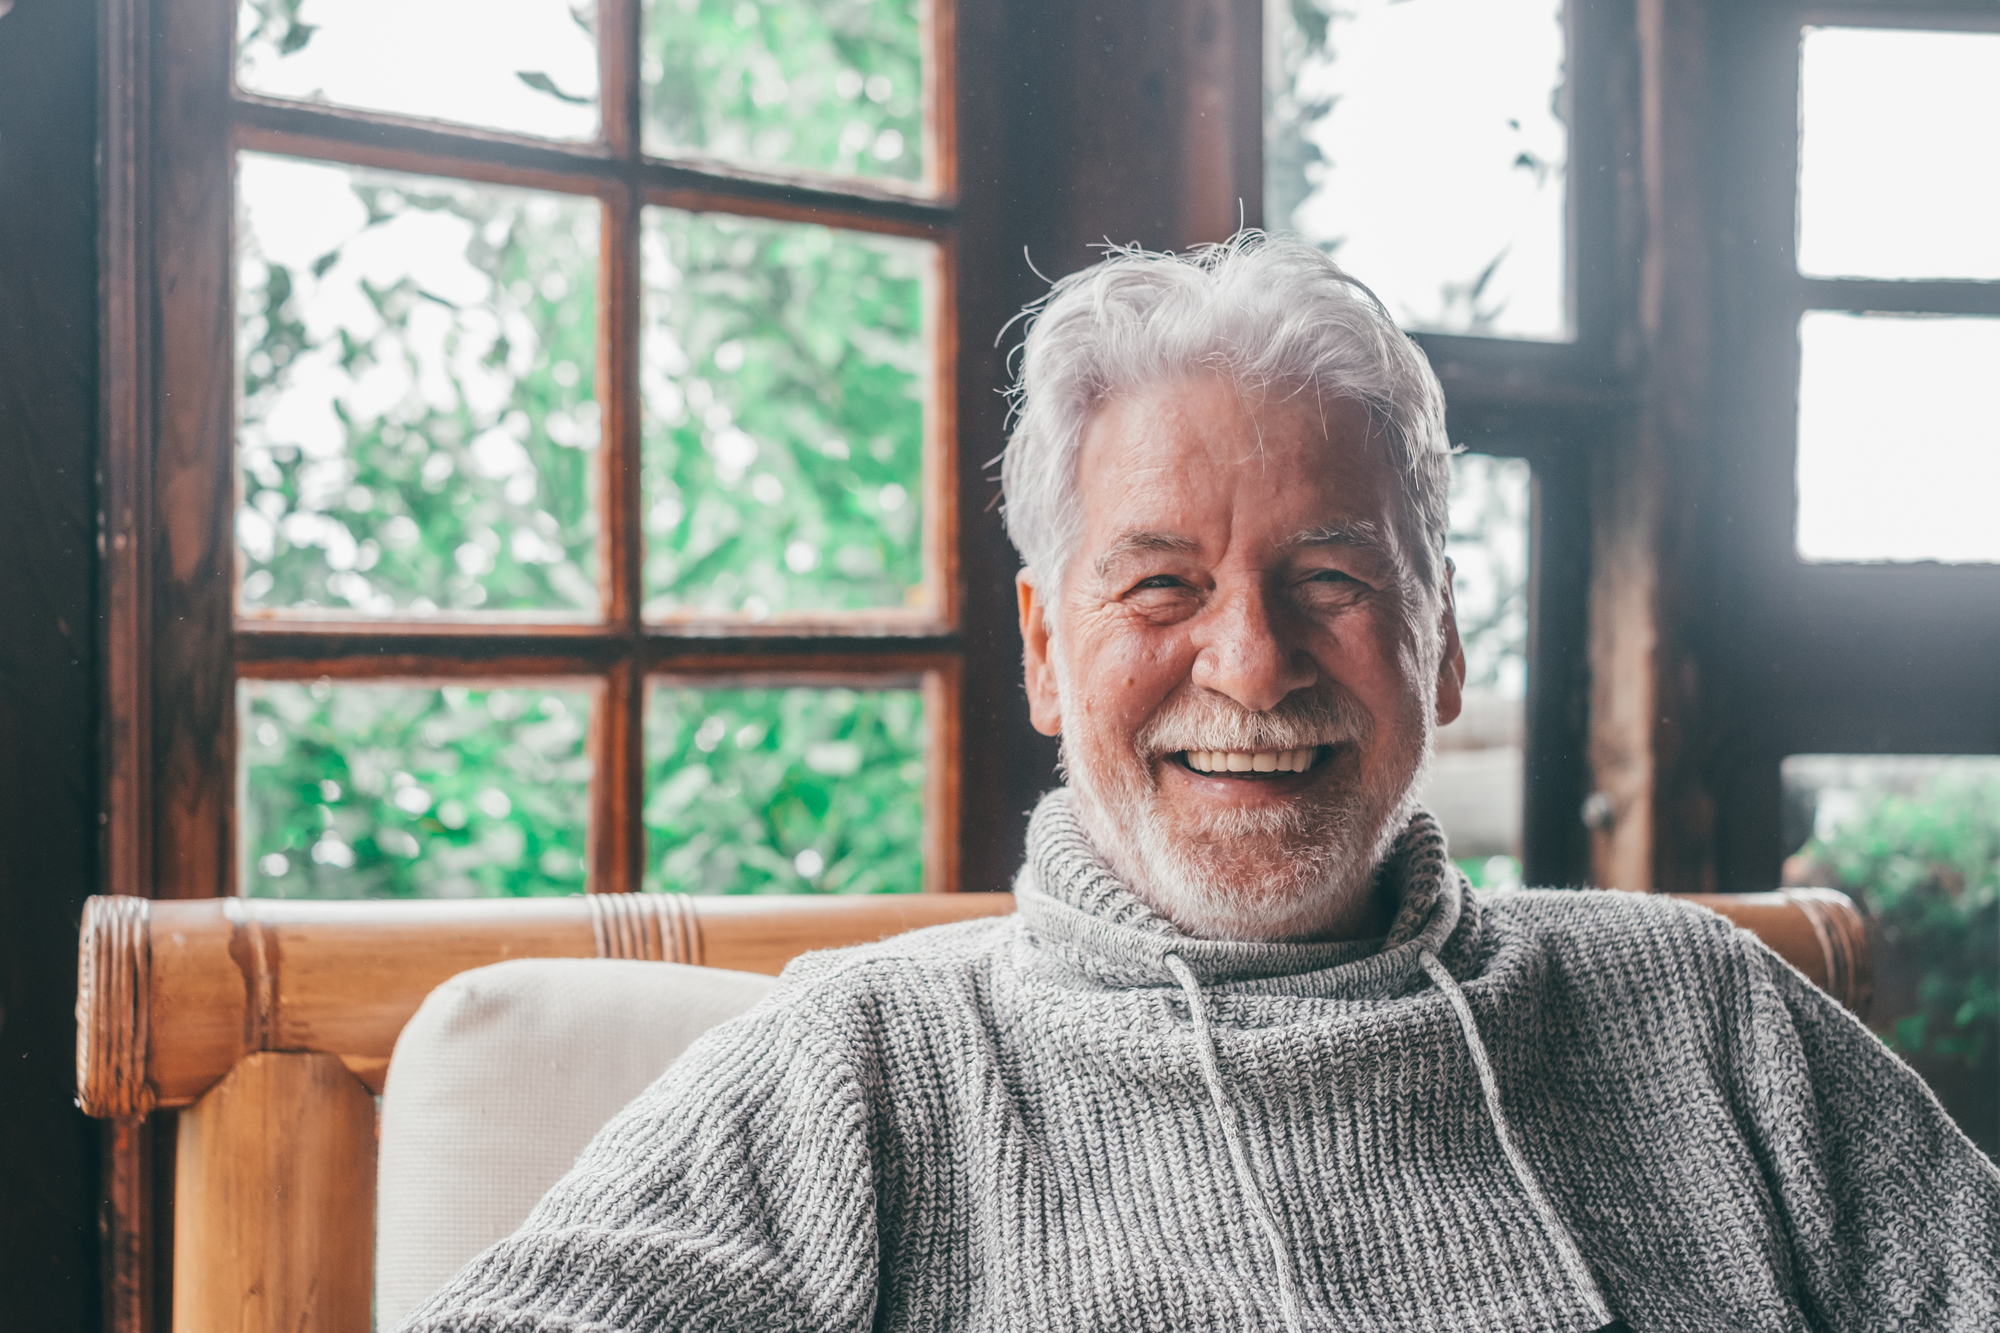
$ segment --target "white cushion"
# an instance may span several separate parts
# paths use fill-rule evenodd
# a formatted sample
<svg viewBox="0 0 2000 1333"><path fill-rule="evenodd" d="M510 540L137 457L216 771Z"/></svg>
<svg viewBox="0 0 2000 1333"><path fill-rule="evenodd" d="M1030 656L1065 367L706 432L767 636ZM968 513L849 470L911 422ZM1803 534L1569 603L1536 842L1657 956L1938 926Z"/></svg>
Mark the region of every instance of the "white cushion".
<svg viewBox="0 0 2000 1333"><path fill-rule="evenodd" d="M650 1083L702 1032L752 1007L775 984L772 977L674 964L587 959L514 960L460 974L431 992L397 1041L385 1087L380 1120L376 1270L376 1327L388 1330L453 1276L470 1259L517 1227L603 1124Z"/></svg>

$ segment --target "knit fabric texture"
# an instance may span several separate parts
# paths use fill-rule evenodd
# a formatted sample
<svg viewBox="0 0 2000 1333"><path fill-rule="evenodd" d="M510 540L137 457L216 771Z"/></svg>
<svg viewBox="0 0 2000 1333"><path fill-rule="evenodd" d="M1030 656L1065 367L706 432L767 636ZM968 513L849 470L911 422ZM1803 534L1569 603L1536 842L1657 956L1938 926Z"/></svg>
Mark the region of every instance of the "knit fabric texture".
<svg viewBox="0 0 2000 1333"><path fill-rule="evenodd" d="M549 1330L1537 1330L1855 1330L2000 1328L2000 1174L1952 1124L1917 1077L1851 1016L1760 944L1713 914L1666 899L1597 891L1468 891L1429 816L1413 817L1380 874L1398 906L1387 938L1357 944L1245 944L1190 939L1127 892L1089 845L1065 791L1037 809L1015 913L799 958L757 1008L711 1032L602 1131L516 1234L485 1252L402 1326L413 1333Z"/></svg>

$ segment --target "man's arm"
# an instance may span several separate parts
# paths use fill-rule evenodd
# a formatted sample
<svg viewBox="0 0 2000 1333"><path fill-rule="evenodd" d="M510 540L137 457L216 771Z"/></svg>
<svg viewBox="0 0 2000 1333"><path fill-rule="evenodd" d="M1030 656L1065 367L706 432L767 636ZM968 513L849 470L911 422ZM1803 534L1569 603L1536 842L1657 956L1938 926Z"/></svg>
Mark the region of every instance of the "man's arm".
<svg viewBox="0 0 2000 1333"><path fill-rule="evenodd" d="M1790 1238L1795 1277L1816 1325L1835 1330L1984 1330L2000 1328L2000 1173L1949 1119L1922 1081L1854 1017L1785 964L1760 947L1749 966L1750 1011L1738 1052L1737 1082L1755 1126L1762 1164Z"/></svg>
<svg viewBox="0 0 2000 1333"><path fill-rule="evenodd" d="M858 1055L838 1023L814 1018L796 991L771 1000L700 1039L668 1072L606 1127L516 1233L482 1254L402 1325L403 1333L525 1333L529 1330L864 1329L873 1321L877 1252L869 1118Z"/></svg>

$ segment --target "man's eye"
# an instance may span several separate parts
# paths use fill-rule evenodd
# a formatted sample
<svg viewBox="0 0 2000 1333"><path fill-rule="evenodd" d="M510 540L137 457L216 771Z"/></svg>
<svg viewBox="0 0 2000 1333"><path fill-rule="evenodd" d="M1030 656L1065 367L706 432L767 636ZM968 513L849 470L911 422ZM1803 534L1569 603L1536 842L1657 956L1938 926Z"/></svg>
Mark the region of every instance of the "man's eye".
<svg viewBox="0 0 2000 1333"><path fill-rule="evenodd" d="M1165 575L1156 575L1141 580L1133 586L1133 591L1153 589L1171 589L1183 586L1182 581L1173 576Z"/></svg>
<svg viewBox="0 0 2000 1333"><path fill-rule="evenodd" d="M1343 571L1330 569L1315 571L1307 581L1327 584L1359 584L1359 580Z"/></svg>

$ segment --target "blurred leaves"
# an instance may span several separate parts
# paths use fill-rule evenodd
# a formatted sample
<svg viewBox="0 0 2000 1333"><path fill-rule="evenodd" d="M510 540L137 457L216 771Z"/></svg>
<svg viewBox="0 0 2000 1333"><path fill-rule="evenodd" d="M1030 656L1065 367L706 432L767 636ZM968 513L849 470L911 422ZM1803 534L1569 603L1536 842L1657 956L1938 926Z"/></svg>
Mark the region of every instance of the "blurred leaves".
<svg viewBox="0 0 2000 1333"><path fill-rule="evenodd" d="M922 798L926 746L922 699L914 690L659 688L653 694L647 720L647 890L704 894L913 892L922 889Z"/></svg>
<svg viewBox="0 0 2000 1333"><path fill-rule="evenodd" d="M2000 1075L2000 779L1973 773L1943 773L1926 781L1913 791L1882 791L1864 796L1860 808L1806 843L1802 853L1820 878L1862 899L1879 921L1885 942L1921 959L1917 1012L1893 1018L1892 1045L1904 1055L1945 1058Z"/></svg>
<svg viewBox="0 0 2000 1333"><path fill-rule="evenodd" d="M750 164L916 181L923 178L923 73L918 0L644 0L641 44L645 150L651 153L704 155Z"/></svg>
<svg viewBox="0 0 2000 1333"><path fill-rule="evenodd" d="M505 689L253 681L240 684L240 741L245 779L243 893L252 896L331 898L499 897L575 893L585 889L589 761L585 748L591 697L588 691L537 686Z"/></svg>
<svg viewBox="0 0 2000 1333"><path fill-rule="evenodd" d="M646 430L641 480L647 545L643 578L647 613L742 613L757 619L776 612L900 607L923 597L921 534L925 391L930 372L924 323L929 244L766 220L651 208L644 221L645 327L641 358Z"/></svg>
<svg viewBox="0 0 2000 1333"><path fill-rule="evenodd" d="M268 41L280 56L288 56L305 48L318 26L300 22L299 11L305 0L247 0L239 7L238 26L238 44L245 47Z"/></svg>
<svg viewBox="0 0 2000 1333"><path fill-rule="evenodd" d="M594 200L242 154L239 181L240 547L245 610L417 617L444 614L595 615L598 208ZM645 216L646 325L642 339L646 611L748 614L899 607L924 599L921 535L932 245L813 226L649 207ZM321 898L563 894L585 888L589 694L577 690L321 683L242 684L244 892ZM921 888L925 727L915 690L658 689L648 716L648 887L698 892L891 892ZM923 178L923 76L916 6L905 0L836 0L807 4L654 0L644 9L644 102L648 148L905 181ZM296 0L253 0L241 21L284 55L311 39ZM541 69L507 67L516 81L564 104L585 104Z"/></svg>
<svg viewBox="0 0 2000 1333"><path fill-rule="evenodd" d="M1466 656L1466 687L1493 690L1512 699L1524 697L1526 682L1531 503L1531 467L1525 460L1464 453L1455 456L1448 508L1447 554L1455 563L1454 596L1458 628Z"/></svg>
<svg viewBox="0 0 2000 1333"><path fill-rule="evenodd" d="M461 611L595 612L595 516L589 502L600 415L594 398L598 209L593 201L245 155L239 172L243 226L238 329L242 390L238 449L245 501L236 524L246 572L240 594L245 609L319 610L373 616ZM295 237L263 234L297 217L302 200L353 219L309 264L273 256Z"/></svg>
<svg viewBox="0 0 2000 1333"><path fill-rule="evenodd" d="M567 104L582 106L594 106L596 98L589 96L579 96L567 93L561 90L547 73L540 71L516 71L516 77L526 86L549 95Z"/></svg>

